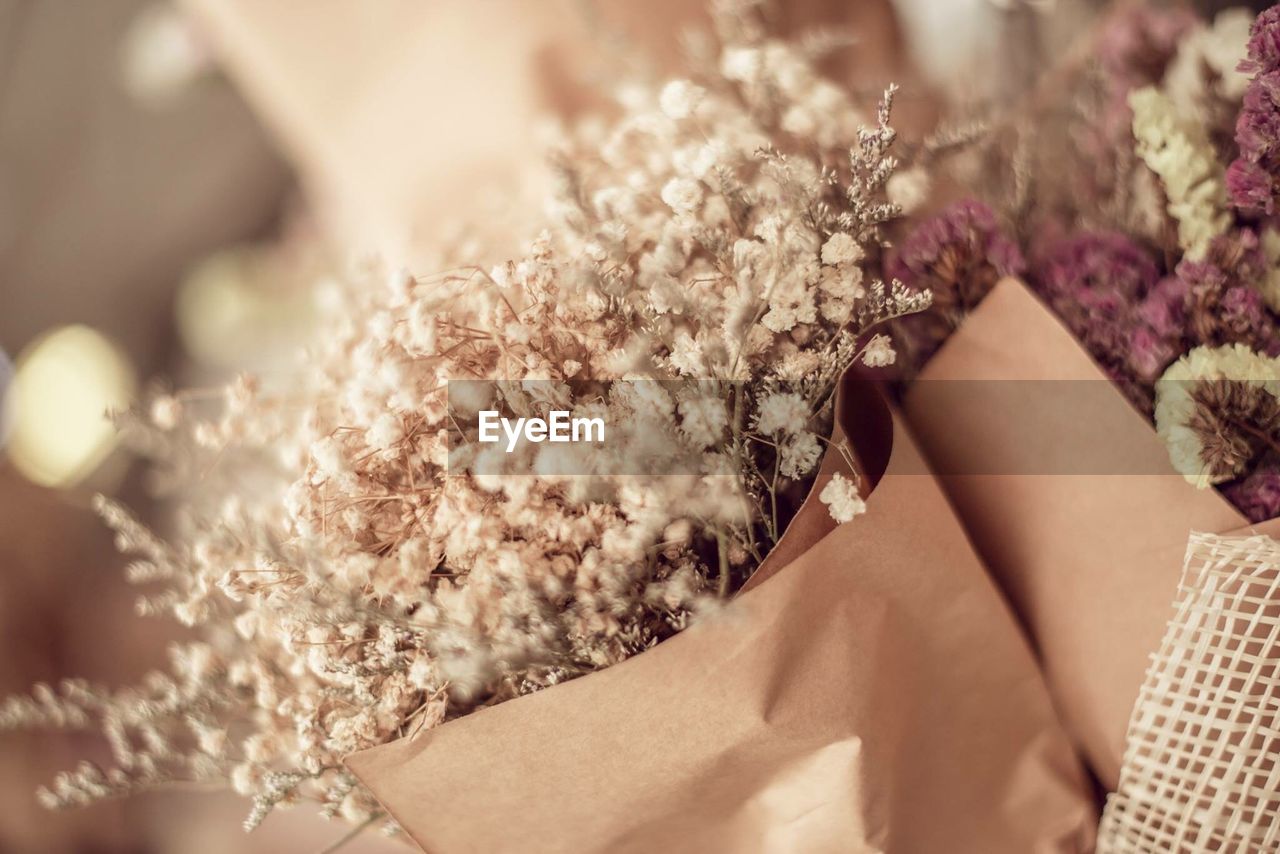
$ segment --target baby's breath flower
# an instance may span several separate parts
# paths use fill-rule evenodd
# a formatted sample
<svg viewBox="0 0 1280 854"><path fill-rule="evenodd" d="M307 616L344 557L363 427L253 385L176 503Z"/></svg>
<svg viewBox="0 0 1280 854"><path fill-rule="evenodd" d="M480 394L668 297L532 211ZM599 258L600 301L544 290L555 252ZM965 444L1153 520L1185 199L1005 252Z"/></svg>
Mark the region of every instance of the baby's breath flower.
<svg viewBox="0 0 1280 854"><path fill-rule="evenodd" d="M897 206L905 213L909 214L915 212L927 201L931 185L928 173L920 166L894 174L886 183L886 193L889 201Z"/></svg>
<svg viewBox="0 0 1280 854"><path fill-rule="evenodd" d="M894 364L896 357L896 353L893 348L889 336L881 334L876 334L868 341L863 350L862 357L863 363L869 367L884 367Z"/></svg>
<svg viewBox="0 0 1280 854"><path fill-rule="evenodd" d="M822 448L816 435L808 431L803 431L788 438L782 445L780 450L781 456L780 472L784 477L796 479L809 475L817 464L821 455Z"/></svg>
<svg viewBox="0 0 1280 854"><path fill-rule="evenodd" d="M689 117L705 94L705 90L686 80L674 80L664 86L659 96L659 103L662 110L670 119L678 120Z"/></svg>
<svg viewBox="0 0 1280 854"><path fill-rule="evenodd" d="M809 418L809 406L805 399L795 392L774 392L765 397L760 403L756 417L755 426L758 431L766 435L787 434L795 434L804 430Z"/></svg>
<svg viewBox="0 0 1280 854"><path fill-rule="evenodd" d="M865 512L867 506L857 490L857 484L837 472L832 475L830 480L819 494L820 501L827 506L831 517L839 524L846 523Z"/></svg>
<svg viewBox="0 0 1280 854"><path fill-rule="evenodd" d="M177 426L182 415L182 405L173 395L158 395L151 403L150 416L152 423L162 430L172 430Z"/></svg>
<svg viewBox="0 0 1280 854"><path fill-rule="evenodd" d="M661 198L671 209L678 213L693 213L703 201L703 191L698 182L687 178L673 178L662 187Z"/></svg>
<svg viewBox="0 0 1280 854"><path fill-rule="evenodd" d="M864 252L850 234L838 232L829 237L822 247L821 254L822 263L833 266L856 263L864 257Z"/></svg>
<svg viewBox="0 0 1280 854"><path fill-rule="evenodd" d="M140 608L190 625L200 641L177 649L170 668L116 693L71 682L0 706L0 724L97 727L112 745L116 768L62 774L41 799L64 806L175 782L222 783L254 801L246 826L253 828L278 806L311 799L328 815L365 822L378 806L341 766L345 754L395 740L486 706L615 664L672 636L743 584L781 535L778 489L807 485L820 461L835 387L877 325L926 306L928 299L869 277L883 245L880 228L898 213L885 191L895 169L890 87L868 128L846 92L818 75L806 52L780 41L743 40L739 8L725 18L723 51L699 82L623 86L620 118L566 139L549 223L516 258L494 265L457 264L453 246L430 277L364 264L317 287L318 336L287 381L244 380L229 387L220 417L195 424L174 397L158 397L146 413L148 433L183 456L190 470L177 545L167 545L112 502L97 503L122 548L135 556L129 579L149 586ZM634 429L648 451L689 463L688 475L569 477L562 456L453 446L456 418L499 407L527 417L552 407ZM836 519L848 520L862 508L851 482L838 478L821 493ZM882 362L893 350L876 335L861 357ZM534 473L513 478L502 473L518 457ZM616 464L605 448L590 459ZM176 447L194 432L197 447Z"/></svg>

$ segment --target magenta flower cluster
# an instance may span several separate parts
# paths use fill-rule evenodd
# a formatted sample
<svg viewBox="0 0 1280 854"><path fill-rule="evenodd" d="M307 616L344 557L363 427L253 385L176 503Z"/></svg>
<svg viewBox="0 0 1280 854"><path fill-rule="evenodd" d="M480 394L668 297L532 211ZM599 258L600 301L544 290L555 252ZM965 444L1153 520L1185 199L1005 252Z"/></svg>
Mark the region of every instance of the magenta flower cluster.
<svg viewBox="0 0 1280 854"><path fill-rule="evenodd" d="M1272 467L1262 467L1239 480L1221 487L1224 496L1252 522L1261 522L1280 517L1280 471Z"/></svg>
<svg viewBox="0 0 1280 854"><path fill-rule="evenodd" d="M1174 359L1194 346L1242 343L1268 355L1280 355L1280 330L1254 283L1262 276L1265 262L1253 231L1241 228L1215 240L1205 261L1181 261L1172 275L1163 275L1153 255L1125 235L1111 232L1086 232L1050 244L1036 256L1029 281L1115 382L1142 408L1149 411L1152 384Z"/></svg>
<svg viewBox="0 0 1280 854"><path fill-rule="evenodd" d="M1276 211L1277 182L1280 178L1280 6L1275 6L1260 14L1253 24L1248 49L1248 58L1240 64L1240 71L1254 75L1244 95L1243 107L1237 119L1236 138L1239 155L1228 168L1226 178L1228 190L1233 205L1245 216L1272 216Z"/></svg>
<svg viewBox="0 0 1280 854"><path fill-rule="evenodd" d="M1149 411L1151 404L1151 384L1180 353L1186 322L1187 285L1176 277L1163 277L1151 254L1124 235L1112 232L1087 232L1053 243L1037 256L1030 283L1110 376L1138 406Z"/></svg>
<svg viewBox="0 0 1280 854"><path fill-rule="evenodd" d="M1027 264L1016 243L1004 234L992 209L976 200L962 200L951 205L917 225L887 262L888 274L914 291L931 291L934 303L926 311L905 317L895 324L894 334L904 355L900 368L908 374L920 368L962 321L965 314L974 308L1001 277L1023 275Z"/></svg>
<svg viewBox="0 0 1280 854"><path fill-rule="evenodd" d="M929 278L946 277L951 270L968 273L989 270L998 277L1021 274L1026 268L1025 261L1017 245L1003 233L991 208L982 202L968 199L956 202L919 224L903 242L890 264L891 274L909 286L918 285Z"/></svg>

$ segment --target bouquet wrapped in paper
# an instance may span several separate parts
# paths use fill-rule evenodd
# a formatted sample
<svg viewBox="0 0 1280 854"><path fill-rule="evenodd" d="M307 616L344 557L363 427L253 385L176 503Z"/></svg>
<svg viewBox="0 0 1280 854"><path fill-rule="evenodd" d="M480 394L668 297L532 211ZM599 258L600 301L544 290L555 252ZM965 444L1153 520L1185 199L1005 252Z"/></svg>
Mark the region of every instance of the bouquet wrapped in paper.
<svg viewBox="0 0 1280 854"><path fill-rule="evenodd" d="M1271 220L1275 100L1277 9L1258 18L1237 9L1205 25L1184 11L1136 6L1106 20L1087 44L1083 66L1049 75L1034 114L1043 132L1013 144L1011 189L991 207L976 201L955 204L920 223L899 244L893 266L903 281L934 293L934 308L900 324L911 353L903 406L908 421L982 556L1030 633L1058 707L1091 766L1108 788L1116 785L1128 719L1150 651L1157 647L1188 532L1276 531L1280 514L1279 315L1275 287L1280 239Z"/></svg>
<svg viewBox="0 0 1280 854"><path fill-rule="evenodd" d="M876 395L846 393L838 426L855 432L854 446L873 461L892 447L886 470L868 497L866 515L838 527L821 501L835 476L853 474L840 454L827 455L813 493L747 590L718 616L616 667L348 757L347 764L425 851L818 851L1081 852L1092 850L1095 810L1081 767L1058 723L1029 649L933 478L922 474L918 450L900 423L875 425Z"/></svg>
<svg viewBox="0 0 1280 854"><path fill-rule="evenodd" d="M139 611L176 618L194 637L174 646L172 666L125 690L70 680L5 702L0 723L100 730L112 760L67 771L39 794L50 807L71 806L173 784L225 785L251 799L250 831L280 807L311 800L328 816L408 834L430 850L818 850L1087 851L1095 809L1027 647L943 498L899 428L887 473L869 493L889 432L875 397L845 401L836 431L836 395L849 369L888 366L897 357L883 327L930 304L930 296L880 279L888 225L924 192L926 167L957 139L923 140L901 151L889 121L895 89L862 99L818 74L815 64L839 39L775 40L752 3L718 3L719 41L702 42L684 79L618 85L617 115L561 142L553 160L557 189L524 252L490 267L442 251L429 276L361 270L318 289L316 339L293 374L242 378L220 394L153 389L120 424L184 497L174 536L162 539L106 497L97 502L145 591ZM557 417L587 425L588 440L560 443Z"/></svg>

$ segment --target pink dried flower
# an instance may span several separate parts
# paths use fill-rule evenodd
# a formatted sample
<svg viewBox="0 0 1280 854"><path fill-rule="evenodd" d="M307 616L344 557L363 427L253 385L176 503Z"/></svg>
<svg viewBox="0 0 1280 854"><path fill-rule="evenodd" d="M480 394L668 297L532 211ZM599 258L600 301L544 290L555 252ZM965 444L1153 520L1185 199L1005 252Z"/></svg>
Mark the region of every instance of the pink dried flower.
<svg viewBox="0 0 1280 854"><path fill-rule="evenodd" d="M1243 478L1223 486L1223 495L1251 521L1257 523L1280 517L1280 466L1274 460L1269 464L1262 465Z"/></svg>
<svg viewBox="0 0 1280 854"><path fill-rule="evenodd" d="M1240 70L1253 75L1244 96L1243 105L1236 122L1236 140L1240 154L1227 171L1229 195L1233 204L1242 215L1255 217L1270 216L1275 212L1276 183L1280 175L1280 52L1276 49L1280 41L1280 8L1272 7L1258 16L1253 25L1248 47L1248 58L1241 63Z"/></svg>
<svg viewBox="0 0 1280 854"><path fill-rule="evenodd" d="M1097 45L1099 63L1117 88L1129 89L1159 81L1181 42L1200 23L1193 12L1183 8L1162 8L1144 4L1135 4L1122 9L1109 19L1099 33Z"/></svg>
<svg viewBox="0 0 1280 854"><path fill-rule="evenodd" d="M1159 287L1159 269L1149 254L1124 235L1111 232L1089 232L1058 241L1039 253L1029 281L1106 371L1135 403L1149 412L1152 401L1148 385L1178 355L1182 331L1177 319L1178 305L1170 300L1176 289Z"/></svg>
<svg viewBox="0 0 1280 854"><path fill-rule="evenodd" d="M1244 158L1238 158L1229 165L1226 174L1226 185L1233 205L1243 214L1249 216L1271 216L1275 210L1272 176L1260 165Z"/></svg>
<svg viewBox="0 0 1280 854"><path fill-rule="evenodd" d="M1247 73L1255 73L1280 69L1280 7L1273 6L1259 14L1255 20L1248 46L1248 60L1241 63L1241 70Z"/></svg>
<svg viewBox="0 0 1280 854"><path fill-rule="evenodd" d="M932 304L929 310L903 319L895 324L895 332L904 351L907 371L917 370L1002 277L1021 275L1027 267L1018 246L1002 232L990 207L976 200L962 200L918 224L903 241L888 263L889 274L911 290L932 294Z"/></svg>
<svg viewBox="0 0 1280 854"><path fill-rule="evenodd" d="M1205 259L1201 261L1184 260L1177 265L1176 276L1186 284L1186 322L1189 345L1218 345L1240 343L1268 356L1280 355L1280 329L1259 287L1270 267L1254 231L1247 229L1237 229L1214 240Z"/></svg>

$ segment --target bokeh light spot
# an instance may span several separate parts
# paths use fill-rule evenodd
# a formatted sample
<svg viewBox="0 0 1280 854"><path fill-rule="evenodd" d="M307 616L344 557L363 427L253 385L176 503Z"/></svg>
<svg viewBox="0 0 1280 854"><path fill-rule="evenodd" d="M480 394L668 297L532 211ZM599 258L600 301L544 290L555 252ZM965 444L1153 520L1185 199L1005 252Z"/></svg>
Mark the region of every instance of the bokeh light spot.
<svg viewBox="0 0 1280 854"><path fill-rule="evenodd" d="M138 385L127 357L106 336L84 325L70 325L50 331L35 341L20 355L4 400L5 417L11 422L7 453L18 470L35 483L62 489L79 483L102 463L117 443L117 430L106 416L107 410L127 408Z"/></svg>

